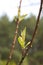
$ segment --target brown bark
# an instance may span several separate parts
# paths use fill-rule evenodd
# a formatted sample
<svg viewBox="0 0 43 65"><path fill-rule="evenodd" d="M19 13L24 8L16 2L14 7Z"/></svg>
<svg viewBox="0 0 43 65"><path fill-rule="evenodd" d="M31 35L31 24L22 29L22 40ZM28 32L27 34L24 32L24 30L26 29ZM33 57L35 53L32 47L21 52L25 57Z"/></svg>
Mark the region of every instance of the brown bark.
<svg viewBox="0 0 43 65"><path fill-rule="evenodd" d="M10 51L7 63L5 64L8 65L13 55L15 45L17 37L18 30L19 24L19 17L17 20L17 24L15 33L12 45ZM18 9L19 11L17 12L20 12L21 4L22 0L20 0L20 4ZM19 15L18 14L18 16L19 16Z"/></svg>
<svg viewBox="0 0 43 65"><path fill-rule="evenodd" d="M28 48L27 48L25 53L18 65L21 65L27 54L29 49L30 49L32 44L37 31L39 22L40 16L42 9L42 0L41 1L41 3L39 13L37 19L35 28L31 41L29 45L28 44Z"/></svg>

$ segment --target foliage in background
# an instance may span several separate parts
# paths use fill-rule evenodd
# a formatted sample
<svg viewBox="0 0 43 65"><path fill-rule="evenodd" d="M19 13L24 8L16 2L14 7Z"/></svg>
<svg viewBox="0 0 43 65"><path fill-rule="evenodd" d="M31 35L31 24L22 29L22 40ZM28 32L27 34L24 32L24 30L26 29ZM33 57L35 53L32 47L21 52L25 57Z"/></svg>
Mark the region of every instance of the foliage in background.
<svg viewBox="0 0 43 65"><path fill-rule="evenodd" d="M3 16L0 18L0 58L1 60L6 60L8 56L9 53L9 48L10 48L11 44L12 43L13 37L14 36L15 28L16 28L16 23L14 21L9 21L8 16L6 15ZM32 49L29 50L29 53L30 53L30 58L31 58L31 55L33 60L31 61L31 59L28 59L29 57L27 57L27 60L30 60L30 62L34 63L35 62L35 63L38 62L40 65L43 65L43 17L40 19L39 28L38 28L38 32L34 40ZM31 40L33 32L36 23L36 17L33 15L25 19L24 19L24 21L20 23L19 33L18 34L18 36L21 35L21 32L20 31L23 30L26 25L26 39L25 40L26 43L28 43L28 40ZM20 60L21 57L21 48L20 45L18 44L18 41L16 41L17 44L16 45L15 48L16 48L14 55L13 54L14 58L12 58L16 62L18 63L18 61ZM15 56L16 56L16 59L15 59ZM37 60L37 61L34 61L34 60ZM17 61L17 59L19 60ZM37 52L35 53L35 52ZM7 55L7 57L6 56ZM18 56L20 56L18 57ZM17 53L16 52L17 52ZM42 61L42 62L41 61ZM41 63L40 63L41 62ZM32 65L32 64L31 65ZM37 65L37 64L36 65Z"/></svg>

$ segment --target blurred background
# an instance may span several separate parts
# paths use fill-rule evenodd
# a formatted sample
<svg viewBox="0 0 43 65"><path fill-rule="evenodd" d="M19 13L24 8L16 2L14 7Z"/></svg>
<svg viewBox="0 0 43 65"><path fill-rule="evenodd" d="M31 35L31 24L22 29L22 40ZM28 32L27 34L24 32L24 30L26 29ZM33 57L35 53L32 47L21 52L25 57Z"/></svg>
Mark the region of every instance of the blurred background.
<svg viewBox="0 0 43 65"><path fill-rule="evenodd" d="M11 45L13 41L14 36L16 27L16 23L14 20L13 22L14 16L17 16L17 10L16 9L19 4L19 2L20 0L17 1L17 0L16 1L16 3L15 1L15 0L14 1L12 0L11 1L9 0L8 3L6 1L8 0L5 1L6 0L1 1L3 0L0 0L0 3L2 2L4 3L0 4L0 12L1 13L0 16L0 65L5 65L8 58ZM23 10L22 8L21 11L21 15L26 13L29 15L19 24L19 28L18 35L19 36L21 32L24 28L26 25L26 43L32 39L33 32L35 27L38 13L40 4L40 0L37 1L37 0L36 1L32 0L27 1L29 0L26 1L26 0L25 1L23 0L22 5ZM37 32L37 33L34 39L32 48L28 51L28 57L27 55L25 59L24 60L24 61L22 65L43 65L43 9L41 15L39 25ZM20 46L18 42L18 41L17 39L14 52L13 57L10 63L8 64L11 65L17 65L20 60L22 56L22 51ZM15 5L13 5L13 1L15 3L17 4ZM9 8L11 9L6 9ZM7 4L5 4L6 2ZM8 8L7 6L8 5Z"/></svg>

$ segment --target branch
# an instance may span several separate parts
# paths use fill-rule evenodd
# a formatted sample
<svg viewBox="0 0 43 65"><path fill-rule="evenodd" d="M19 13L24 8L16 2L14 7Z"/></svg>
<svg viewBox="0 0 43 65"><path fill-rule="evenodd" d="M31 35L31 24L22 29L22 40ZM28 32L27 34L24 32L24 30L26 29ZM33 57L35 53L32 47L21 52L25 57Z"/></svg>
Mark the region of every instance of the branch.
<svg viewBox="0 0 43 65"><path fill-rule="evenodd" d="M5 64L8 65L11 59L13 54L16 41L18 32L19 22L19 18L17 20L17 24L15 33L12 45L10 51L10 52L7 63ZM20 12L21 4L22 0L20 0L20 4L18 10L18 12ZM19 16L19 14L17 15Z"/></svg>
<svg viewBox="0 0 43 65"><path fill-rule="evenodd" d="M23 57L22 56L21 60L18 65L21 65L27 54L29 49L30 49L32 44L37 31L39 22L40 17L42 9L42 3L43 5L42 0L41 1L41 3L39 13L37 19L35 28L32 38L30 43L25 51L25 53Z"/></svg>

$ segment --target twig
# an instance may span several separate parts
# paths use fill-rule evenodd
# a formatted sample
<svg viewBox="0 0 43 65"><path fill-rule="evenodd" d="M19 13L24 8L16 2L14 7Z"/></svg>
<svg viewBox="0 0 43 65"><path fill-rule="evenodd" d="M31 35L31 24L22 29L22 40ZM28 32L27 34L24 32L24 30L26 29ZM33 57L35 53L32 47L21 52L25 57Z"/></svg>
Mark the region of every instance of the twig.
<svg viewBox="0 0 43 65"><path fill-rule="evenodd" d="M35 36L38 28L39 20L42 9L42 3L43 5L42 0L41 1L41 3L39 13L37 19L35 28L31 41L29 45L28 44L28 48L27 48L25 53L18 65L21 65L27 54L29 49L30 49Z"/></svg>
<svg viewBox="0 0 43 65"><path fill-rule="evenodd" d="M10 52L7 63L5 64L8 65L12 57L14 50L15 45L18 32L19 22L19 17L17 20L17 24L15 34L13 42L11 47ZM20 4L18 10L18 12L20 12L21 4L22 0L20 0Z"/></svg>

